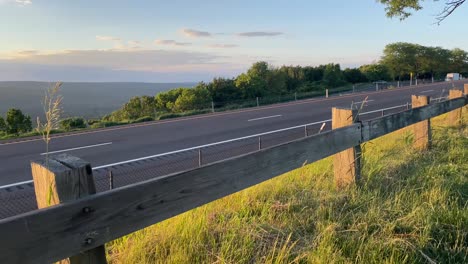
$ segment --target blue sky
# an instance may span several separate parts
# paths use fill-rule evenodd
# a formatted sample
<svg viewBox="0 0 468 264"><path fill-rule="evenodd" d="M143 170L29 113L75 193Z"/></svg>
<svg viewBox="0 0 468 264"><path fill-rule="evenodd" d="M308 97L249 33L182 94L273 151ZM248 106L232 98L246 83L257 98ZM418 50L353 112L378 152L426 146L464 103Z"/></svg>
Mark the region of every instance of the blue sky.
<svg viewBox="0 0 468 264"><path fill-rule="evenodd" d="M464 5L440 25L435 25L435 14L442 10L444 1L435 2L425 1L423 10L403 22L385 17L384 6L373 0L340 0L330 1L292 0L244 1L210 0L190 1L174 0L170 1L68 0L0 0L0 80L85 81L138 81L153 82L206 81L217 76L234 76L245 70L255 61L265 60L276 66L287 65L317 65L332 62L339 63L344 67L354 67L378 60L386 44L399 41L418 43L424 45L468 49L468 35L462 34L468 7Z"/></svg>

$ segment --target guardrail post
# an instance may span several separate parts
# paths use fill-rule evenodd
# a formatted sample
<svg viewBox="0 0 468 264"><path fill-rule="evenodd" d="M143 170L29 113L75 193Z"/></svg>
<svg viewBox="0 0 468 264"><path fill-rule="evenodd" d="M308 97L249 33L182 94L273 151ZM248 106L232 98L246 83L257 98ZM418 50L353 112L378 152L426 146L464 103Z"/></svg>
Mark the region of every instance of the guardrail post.
<svg viewBox="0 0 468 264"><path fill-rule="evenodd" d="M326 98L330 97L329 96L329 93L327 88L326 90Z"/></svg>
<svg viewBox="0 0 468 264"><path fill-rule="evenodd" d="M259 97L256 97L257 108L258 106L259 108Z"/></svg>
<svg viewBox="0 0 468 264"><path fill-rule="evenodd" d="M416 149L425 150L430 148L431 140L431 136L430 119L428 119L417 123L413 126L414 136L414 142L413 144ZM430 103L430 96L422 96L412 95L412 108L416 108L424 106Z"/></svg>
<svg viewBox="0 0 468 264"><path fill-rule="evenodd" d="M76 157L65 154L38 161L31 162L31 166L37 204L39 209L79 199L96 193L96 190L91 167L89 163ZM93 249L82 252L74 256L69 257L69 259L60 261L59 263L106 263L105 249L102 245ZM83 208L83 211L76 213L89 214L93 213L93 208ZM92 244L94 238L91 231L89 237L82 243Z"/></svg>
<svg viewBox="0 0 468 264"><path fill-rule="evenodd" d="M261 136L259 136L258 139L258 150L261 150L262 148L262 143Z"/></svg>
<svg viewBox="0 0 468 264"><path fill-rule="evenodd" d="M203 162L202 157L202 150L200 147L198 150L198 163L199 167L202 167L203 164L201 163Z"/></svg>
<svg viewBox="0 0 468 264"><path fill-rule="evenodd" d="M448 121L450 126L455 126L460 124L462 115L462 108L458 108L458 109L451 111L448 114ZM463 91L455 89L451 89L450 91L449 89L449 100L452 99L463 97ZM465 91L467 88L465 84L465 86Z"/></svg>
<svg viewBox="0 0 468 264"><path fill-rule="evenodd" d="M115 189L114 188L114 179L112 170L109 170L109 190Z"/></svg>
<svg viewBox="0 0 468 264"><path fill-rule="evenodd" d="M346 187L356 182L360 179L361 155L361 146L359 145L352 148L345 150L334 155L334 170L335 184L337 188L341 188ZM332 129L335 129L346 126L351 125L356 122L357 122L358 114L357 110L347 109L342 109L334 107L332 110Z"/></svg>

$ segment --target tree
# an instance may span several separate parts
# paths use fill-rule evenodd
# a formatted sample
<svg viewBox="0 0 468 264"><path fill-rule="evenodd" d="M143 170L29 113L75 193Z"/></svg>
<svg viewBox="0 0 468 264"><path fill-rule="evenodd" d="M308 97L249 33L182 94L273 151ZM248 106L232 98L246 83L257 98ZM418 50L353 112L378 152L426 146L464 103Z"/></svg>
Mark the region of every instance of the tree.
<svg viewBox="0 0 468 264"><path fill-rule="evenodd" d="M233 79L218 78L214 78L212 82L208 83L209 84L200 83L199 86L205 86L210 93L211 97L214 102L227 102L240 99L241 95L240 91L236 88L235 83Z"/></svg>
<svg viewBox="0 0 468 264"><path fill-rule="evenodd" d="M358 69L356 68L346 68L343 72L343 74L345 81L354 84L364 82L368 81L367 80L366 76Z"/></svg>
<svg viewBox="0 0 468 264"><path fill-rule="evenodd" d="M364 65L360 67L361 72L365 75L368 80L373 82L383 80L391 80L388 68L385 65L381 64L371 64L369 65Z"/></svg>
<svg viewBox="0 0 468 264"><path fill-rule="evenodd" d="M421 70L420 63L421 65L421 56L422 46L416 44L401 42L389 44L384 48L384 54L382 58L381 63L387 67L392 78L396 78L401 79L401 77L410 73L418 74Z"/></svg>
<svg viewBox="0 0 468 264"><path fill-rule="evenodd" d="M171 112L174 106L174 104L177 99L182 93L185 88L176 88L178 89L173 89L166 92L161 92L157 94L155 99L156 109L160 111L164 111Z"/></svg>
<svg viewBox="0 0 468 264"><path fill-rule="evenodd" d="M266 86L266 82L258 76L254 75L253 76L248 74L243 73L237 77L235 81L235 86L239 89L241 93L243 98L246 99L258 97L265 95Z"/></svg>
<svg viewBox="0 0 468 264"><path fill-rule="evenodd" d="M0 132L6 132L7 128L4 118L1 116L0 117Z"/></svg>
<svg viewBox="0 0 468 264"><path fill-rule="evenodd" d="M440 47L422 47L422 50L420 54L421 68L422 72L429 73L432 79L434 78L434 75L437 75L439 77L446 73L449 66L450 51L447 50Z"/></svg>
<svg viewBox="0 0 468 264"><path fill-rule="evenodd" d="M211 100L210 94L208 90L202 87L198 87L194 88L188 88L183 90L181 95L177 99L174 104L174 112L181 112L195 110L200 110L209 108Z"/></svg>
<svg viewBox="0 0 468 264"><path fill-rule="evenodd" d="M449 71L454 72L464 73L468 73L468 53L465 51L458 48L456 48L450 51L450 59L449 57L450 66Z"/></svg>
<svg viewBox="0 0 468 264"><path fill-rule="evenodd" d="M389 17L397 17L403 20L407 18L412 15L411 11L417 11L422 9L421 2L424 0L377 0L385 5L386 15ZM445 6L442 11L438 14L437 18L436 18L439 24L446 18L450 15L467 0L446 0ZM439 1L435 0L433 1Z"/></svg>
<svg viewBox="0 0 468 264"><path fill-rule="evenodd" d="M12 108L7 111L6 118L6 129L7 133L12 134L26 133L32 130L32 124L30 116L26 115L23 114L21 110Z"/></svg>
<svg viewBox="0 0 468 264"><path fill-rule="evenodd" d="M339 64L335 64L331 63L331 64L326 65L323 76L323 82L326 86L331 87L337 87L344 84L343 75Z"/></svg>

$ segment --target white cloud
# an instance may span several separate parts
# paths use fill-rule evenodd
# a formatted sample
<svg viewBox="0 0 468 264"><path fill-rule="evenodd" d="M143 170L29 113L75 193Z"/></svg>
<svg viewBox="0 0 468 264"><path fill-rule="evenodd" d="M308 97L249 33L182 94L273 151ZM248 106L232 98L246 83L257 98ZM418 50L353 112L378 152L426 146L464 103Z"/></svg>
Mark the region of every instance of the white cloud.
<svg viewBox="0 0 468 264"><path fill-rule="evenodd" d="M98 67L110 70L142 71L147 72L166 72L189 71L201 71L205 70L216 69L216 65L225 64L223 61L224 57L209 53L167 50L143 50L137 49L131 50L125 49L123 50L112 49L108 50L69 50L52 52L24 51L9 52L10 56L4 56L0 61L8 61L12 63L17 63L50 66Z"/></svg>
<svg viewBox="0 0 468 264"><path fill-rule="evenodd" d="M210 44L212 45L208 45L207 47L212 48L234 48L239 47L239 45L233 44Z"/></svg>
<svg viewBox="0 0 468 264"><path fill-rule="evenodd" d="M121 39L116 37L103 35L97 35L96 38L96 40L101 41L121 41Z"/></svg>
<svg viewBox="0 0 468 264"><path fill-rule="evenodd" d="M238 36L247 37L269 37L282 35L285 33L281 32L277 32L261 31L254 31L252 32L242 32L237 34Z"/></svg>
<svg viewBox="0 0 468 264"><path fill-rule="evenodd" d="M205 37L210 37L213 35L210 33L205 31L201 31L193 29L182 29L182 32L185 36L194 38Z"/></svg>
<svg viewBox="0 0 468 264"><path fill-rule="evenodd" d="M32 4L32 0L0 0L0 4L6 4L10 3L11 4L15 3L20 6L25 6L30 5Z"/></svg>
<svg viewBox="0 0 468 264"><path fill-rule="evenodd" d="M32 1L30 0L16 0L14 1L20 5L24 6L32 4Z"/></svg>
<svg viewBox="0 0 468 264"><path fill-rule="evenodd" d="M176 46L188 46L192 45L192 43L184 42L178 42L174 40L155 40L154 43L158 45Z"/></svg>

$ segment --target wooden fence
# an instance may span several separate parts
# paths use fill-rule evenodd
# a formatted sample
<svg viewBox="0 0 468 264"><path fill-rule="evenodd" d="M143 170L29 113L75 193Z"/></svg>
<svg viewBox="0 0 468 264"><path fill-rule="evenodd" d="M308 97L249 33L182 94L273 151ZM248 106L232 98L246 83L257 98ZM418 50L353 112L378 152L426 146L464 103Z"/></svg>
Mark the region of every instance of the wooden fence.
<svg viewBox="0 0 468 264"><path fill-rule="evenodd" d="M2 220L0 220L0 263L49 263L70 257L71 263L105 263L103 245L110 241L172 217L215 200L252 186L307 164L344 151L359 151L355 146L405 127L416 124L445 113L451 112L450 122L459 122L459 112L468 102L468 88L465 84L465 95L453 92L450 100L414 108L406 111L363 122L356 119L352 111L348 115L353 118L351 123L347 118L342 119L349 123L344 126L337 123L336 129L249 154L206 165L196 169L169 175L101 193L94 194L94 186L90 164L76 158L64 155L49 159L47 166L38 162L32 164L38 204L45 208ZM356 171L345 182L344 186L357 179L359 168L354 162L359 158L360 153L351 153L353 158L343 165L335 162L335 166L352 166Z"/></svg>

